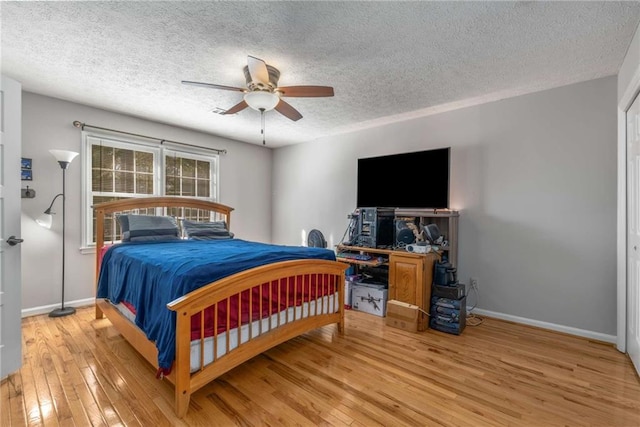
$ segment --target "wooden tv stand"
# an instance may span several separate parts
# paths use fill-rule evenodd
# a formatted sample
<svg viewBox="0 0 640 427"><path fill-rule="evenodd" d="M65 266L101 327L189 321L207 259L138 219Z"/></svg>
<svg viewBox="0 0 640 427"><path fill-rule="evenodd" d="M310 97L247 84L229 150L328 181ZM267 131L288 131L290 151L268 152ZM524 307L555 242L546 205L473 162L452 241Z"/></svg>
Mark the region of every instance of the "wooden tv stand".
<svg viewBox="0 0 640 427"><path fill-rule="evenodd" d="M431 288L433 282L434 266L435 262L440 260L440 253L417 254L400 250L381 249L355 246L338 245L336 249L339 261L362 267L369 267L388 266L389 274L388 300L397 300L418 306L424 312L420 312L418 330L422 331L428 328L428 313L430 308ZM366 260L341 257L340 254L367 255L372 258Z"/></svg>

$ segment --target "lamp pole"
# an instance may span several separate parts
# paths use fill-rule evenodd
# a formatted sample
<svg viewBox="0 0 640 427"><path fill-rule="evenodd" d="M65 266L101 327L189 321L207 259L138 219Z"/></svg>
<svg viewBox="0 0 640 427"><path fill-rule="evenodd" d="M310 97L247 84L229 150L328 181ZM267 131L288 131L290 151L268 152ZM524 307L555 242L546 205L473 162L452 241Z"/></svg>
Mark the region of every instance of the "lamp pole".
<svg viewBox="0 0 640 427"><path fill-rule="evenodd" d="M62 214L62 278L62 288L61 311L65 313L64 299L65 277L65 259L66 261L65 252L66 245L65 243L66 237L65 228L66 222L65 218L66 202L66 167L62 169L63 179ZM75 308L71 307L71 313L75 313Z"/></svg>
<svg viewBox="0 0 640 427"><path fill-rule="evenodd" d="M62 197L62 289L61 308L56 309L49 313L49 317L60 317L74 314L77 310L73 307L65 307L64 295L65 289L65 250L66 244L65 239L66 235L65 231L66 217L65 219L66 203L66 171L71 161L77 154L77 153L58 150L51 150L62 169L63 182Z"/></svg>

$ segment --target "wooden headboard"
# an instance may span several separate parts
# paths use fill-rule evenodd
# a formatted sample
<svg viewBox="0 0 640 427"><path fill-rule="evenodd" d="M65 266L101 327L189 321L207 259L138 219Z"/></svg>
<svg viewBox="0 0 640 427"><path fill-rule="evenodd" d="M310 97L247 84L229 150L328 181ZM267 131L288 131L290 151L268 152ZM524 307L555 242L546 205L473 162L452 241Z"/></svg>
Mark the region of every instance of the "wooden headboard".
<svg viewBox="0 0 640 427"><path fill-rule="evenodd" d="M110 230L110 236L115 236L116 220L117 214L131 213L150 214L148 210L155 210L154 215L170 215L175 217L192 219L195 214L201 216L207 221L226 221L228 229L230 229L231 212L234 208L221 204L201 199L173 196L166 196L162 197L144 197L130 198L96 204L93 208L96 215L95 229L96 233L96 278L99 273L99 262L102 249L105 243L105 220L110 220L111 224ZM163 209L159 213L157 209Z"/></svg>

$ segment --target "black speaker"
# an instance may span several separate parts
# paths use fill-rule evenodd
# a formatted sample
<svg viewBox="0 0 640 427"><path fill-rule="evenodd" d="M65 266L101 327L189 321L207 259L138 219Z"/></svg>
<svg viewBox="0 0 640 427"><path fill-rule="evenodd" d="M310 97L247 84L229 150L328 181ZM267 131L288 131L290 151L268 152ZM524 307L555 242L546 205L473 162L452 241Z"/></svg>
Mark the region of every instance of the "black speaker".
<svg viewBox="0 0 640 427"><path fill-rule="evenodd" d="M441 233L437 225L435 224L426 224L428 225L424 226L422 230L428 241L433 244L434 243L441 237Z"/></svg>
<svg viewBox="0 0 640 427"><path fill-rule="evenodd" d="M413 231L407 224L407 220L397 219L395 221L395 247L404 247L408 244L415 243L415 236Z"/></svg>

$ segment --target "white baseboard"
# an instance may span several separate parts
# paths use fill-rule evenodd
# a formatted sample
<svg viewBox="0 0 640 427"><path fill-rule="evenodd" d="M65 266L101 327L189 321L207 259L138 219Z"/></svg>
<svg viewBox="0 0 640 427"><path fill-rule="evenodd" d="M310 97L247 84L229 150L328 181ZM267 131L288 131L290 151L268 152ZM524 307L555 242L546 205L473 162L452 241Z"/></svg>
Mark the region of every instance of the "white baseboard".
<svg viewBox="0 0 640 427"><path fill-rule="evenodd" d="M596 340L605 342L615 344L617 339L616 335L611 335L585 330L557 324L530 319L492 311L474 308L472 313L479 315L505 320L527 325L569 334ZM471 307L467 307L467 311L468 313Z"/></svg>
<svg viewBox="0 0 640 427"><path fill-rule="evenodd" d="M24 309L21 312L21 318L37 315L44 314L48 313L57 308L60 308L61 305L59 303L51 305L43 306ZM95 298L89 298L87 299L72 301L65 302L65 306L76 307L83 307L95 304Z"/></svg>
<svg viewBox="0 0 640 427"><path fill-rule="evenodd" d="M617 339L616 335L610 335L551 323L487 310L474 308L472 313L499 319L542 328L596 340L605 342L615 344ZM54 304L45 306L23 309L21 313L22 317L26 317L48 313L55 309L60 307L60 304ZM64 305L74 307L83 307L95 304L95 297L86 299L67 302ZM472 307L467 307L468 313Z"/></svg>

